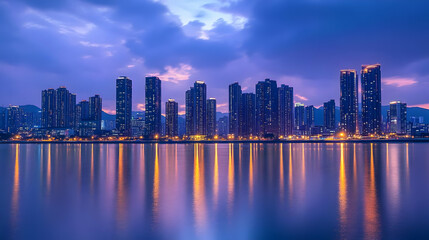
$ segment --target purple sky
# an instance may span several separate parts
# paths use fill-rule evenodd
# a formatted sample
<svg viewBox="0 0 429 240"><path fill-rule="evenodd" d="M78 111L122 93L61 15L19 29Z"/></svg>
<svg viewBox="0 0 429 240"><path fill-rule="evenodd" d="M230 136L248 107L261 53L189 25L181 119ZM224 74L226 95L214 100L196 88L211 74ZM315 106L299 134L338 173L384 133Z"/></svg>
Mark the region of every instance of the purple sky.
<svg viewBox="0 0 429 240"><path fill-rule="evenodd" d="M238 81L246 91L254 91L256 82L268 78L293 86L296 94L295 100L317 106L332 98L338 103L339 93L339 70L345 68L353 68L359 71L361 64L382 64L383 104L396 99L406 102L411 106L416 105L429 107L429 2L425 0L404 1L388 0L368 0L354 1L332 0L248 0L244 1L226 0L161 0L157 1L139 0L122 1L106 0L24 0L0 1L0 70L1 76L0 105L19 104L34 104L40 106L41 90L65 86L72 92L76 93L78 101L98 93L103 97L104 110L115 110L115 78L121 75L129 76L133 81L133 109L142 109L144 102L144 76L158 74L162 80L162 101L175 97L183 111L185 91L197 80L206 81L208 88L208 96L217 98L219 111L227 112L228 84Z"/></svg>

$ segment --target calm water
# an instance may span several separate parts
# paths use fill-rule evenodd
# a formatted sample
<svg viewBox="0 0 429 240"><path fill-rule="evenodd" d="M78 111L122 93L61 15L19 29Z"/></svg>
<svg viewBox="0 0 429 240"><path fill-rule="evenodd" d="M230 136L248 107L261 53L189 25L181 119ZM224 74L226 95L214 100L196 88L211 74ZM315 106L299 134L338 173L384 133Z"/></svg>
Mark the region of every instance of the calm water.
<svg viewBox="0 0 429 240"><path fill-rule="evenodd" d="M157 239L275 239L283 238L302 239L360 239L394 239L429 238L429 144L337 144L298 143L294 144L196 144L176 145L140 144L23 145L13 144L0 146L0 239L122 239L126 238Z"/></svg>

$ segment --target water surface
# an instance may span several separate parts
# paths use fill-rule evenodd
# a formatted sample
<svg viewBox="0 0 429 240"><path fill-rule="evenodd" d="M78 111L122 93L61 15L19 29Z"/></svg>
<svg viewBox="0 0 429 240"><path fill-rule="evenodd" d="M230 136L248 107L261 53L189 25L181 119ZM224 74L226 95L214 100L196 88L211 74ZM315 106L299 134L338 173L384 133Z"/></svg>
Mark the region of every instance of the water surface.
<svg viewBox="0 0 429 240"><path fill-rule="evenodd" d="M330 239L396 239L429 238L429 143L372 144L368 143L343 143L247 144L232 144L9 144L0 144L0 239L7 239L179 239Z"/></svg>

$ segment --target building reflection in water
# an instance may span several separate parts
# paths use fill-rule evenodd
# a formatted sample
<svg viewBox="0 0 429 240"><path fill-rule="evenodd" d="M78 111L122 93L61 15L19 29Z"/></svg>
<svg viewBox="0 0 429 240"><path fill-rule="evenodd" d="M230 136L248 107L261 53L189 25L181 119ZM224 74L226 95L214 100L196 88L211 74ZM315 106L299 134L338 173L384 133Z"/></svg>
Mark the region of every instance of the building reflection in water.
<svg viewBox="0 0 429 240"><path fill-rule="evenodd" d="M195 222L196 230L200 233L204 231L206 222L206 216L205 195L204 172L204 167L203 163L204 159L200 162L199 152L200 144L194 144L194 159L193 190L193 194L194 204L193 202L194 210ZM199 167L201 163L201 168Z"/></svg>
<svg viewBox="0 0 429 240"><path fill-rule="evenodd" d="M283 202L284 196L284 173L283 156L283 145L281 142L280 147L280 152L279 175L279 183L280 197L280 201Z"/></svg>
<svg viewBox="0 0 429 240"><path fill-rule="evenodd" d="M345 162L344 143L341 143L340 148L340 162L338 188L338 194L339 212L339 216L341 239L342 239L346 238L345 233L346 235L347 227L347 194L347 186L346 171Z"/></svg>
<svg viewBox="0 0 429 240"><path fill-rule="evenodd" d="M368 167L367 161L365 161L364 191L364 229L365 239L379 239L379 218L376 187L375 178L374 153L374 145L375 144L371 143L370 148L370 155L369 170ZM378 146L377 147L377 154L378 152Z"/></svg>
<svg viewBox="0 0 429 240"><path fill-rule="evenodd" d="M31 204L42 202L51 213L69 214L73 216L90 216L90 220L97 220L98 227L113 231L122 238L147 235L162 238L174 231L180 231L179 239L203 238L207 236L223 237L225 233L253 234L253 226L261 226L263 231L275 231L292 237L300 229L309 229L316 232L321 228L330 227L328 237L377 239L383 237L387 227L398 226L407 210L415 210L415 206L408 206L406 197L423 190L409 184L410 174L421 174L417 168L418 161L412 162L417 146L410 144L370 144L350 143L316 144L287 143L281 144L226 144L217 143L213 144L149 144L69 145L46 144L37 149L41 162L33 169L30 151L22 144L7 149L9 155L8 174L2 174L8 179L4 212L6 221L21 228L22 218L30 205L26 199L31 193L27 189L34 186L48 193L33 197ZM63 206L61 200L72 206L72 209L60 210L51 206ZM36 175L36 184L27 183ZM65 222L78 229L80 224ZM231 239L243 237L231 234ZM327 218L323 223L320 218ZM72 151L67 152L65 146Z"/></svg>
<svg viewBox="0 0 429 240"><path fill-rule="evenodd" d="M403 146L396 144L390 144L390 149L388 144L386 144L386 161L389 165L386 168L386 185L387 197L389 213L390 214L389 218L392 222L396 222L399 208L399 204L401 193L400 185L401 177L401 164L400 157L403 153L403 151L401 155L401 150L403 150ZM405 166L405 171L407 170L406 163Z"/></svg>
<svg viewBox="0 0 429 240"><path fill-rule="evenodd" d="M155 153L154 168L153 187L153 194L152 192L153 198L153 204L152 208L153 214L153 218L154 223L158 223L159 213L159 203L160 189L159 162L159 146L157 142L155 145Z"/></svg>
<svg viewBox="0 0 429 240"><path fill-rule="evenodd" d="M234 198L234 147L232 143L229 143L229 151L228 170L228 207L229 213L232 213L232 210Z"/></svg>
<svg viewBox="0 0 429 240"><path fill-rule="evenodd" d="M14 167L12 196L11 203L12 203L11 208L11 215L12 227L15 229L17 226L19 211L19 202L20 182L20 167L19 158L20 144L15 144L15 162Z"/></svg>
<svg viewBox="0 0 429 240"><path fill-rule="evenodd" d="M118 160L117 179L117 197L117 220L118 226L121 230L122 229L126 227L126 206L127 208L126 199L126 193L124 175L124 144L119 144L119 156Z"/></svg>
<svg viewBox="0 0 429 240"><path fill-rule="evenodd" d="M253 162L253 143L250 143L249 150L249 203L251 204L253 203L254 187L254 179Z"/></svg>
<svg viewBox="0 0 429 240"><path fill-rule="evenodd" d="M46 180L47 188L47 195L51 194L50 193L51 183L51 153L52 155L51 148L51 144L48 144L48 149L47 166Z"/></svg>
<svg viewBox="0 0 429 240"><path fill-rule="evenodd" d="M293 171L292 154L292 143L289 143L289 161L288 174L289 178L288 182L289 186L289 200L290 204L292 202L293 190Z"/></svg>
<svg viewBox="0 0 429 240"><path fill-rule="evenodd" d="M214 209L217 209L219 197L219 172L218 153L218 143L215 143L215 154L213 174L213 195Z"/></svg>

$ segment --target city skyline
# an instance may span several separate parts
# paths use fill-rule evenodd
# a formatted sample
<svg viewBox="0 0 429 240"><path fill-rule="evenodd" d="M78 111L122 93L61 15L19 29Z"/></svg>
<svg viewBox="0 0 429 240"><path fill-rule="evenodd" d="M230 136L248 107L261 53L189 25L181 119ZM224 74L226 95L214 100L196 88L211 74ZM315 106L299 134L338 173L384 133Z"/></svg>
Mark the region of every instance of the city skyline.
<svg viewBox="0 0 429 240"><path fill-rule="evenodd" d="M135 93L132 110L142 110L146 99L143 93L145 76L156 75L163 81L165 91L160 102L173 98L182 103L185 99L182 93L196 80L203 80L210 86L207 95L217 97L218 111L227 113L228 103L226 85L236 81L247 91L253 91L256 82L266 78L276 79L279 85L284 84L294 86L294 95L307 105L319 106L329 98L338 99L337 70L350 68L359 69L361 64L382 63L383 67L382 87L385 93L382 105L389 105L389 98L428 108L425 91L428 87L427 67L428 50L425 46L429 38L425 20L428 3L420 1L409 4L398 1L391 1L387 4L364 1L337 2L336 8L330 8L331 2L315 3L311 1L295 2L233 1L194 1L192 5L184 1L152 1L144 0L127 4L87 0L75 2L72 6L69 1L49 2L18 1L0 3L2 29L7 33L2 40L0 59L0 71L2 75L2 85L8 87L0 89L0 106L21 105L39 102L39 94L31 90L65 86L85 100L96 93L103 96L104 110L113 114L115 107L115 93L108 83L116 76L125 75L134 80ZM343 18L343 11L354 9L347 18ZM185 112L184 104L179 104L179 112ZM270 39L261 37L270 34Z"/></svg>
<svg viewBox="0 0 429 240"><path fill-rule="evenodd" d="M328 138L337 136L357 138L361 136L382 137L390 134L407 136L427 134L427 126L420 120L407 119L407 104L397 100L390 101L386 116L383 120L382 111L381 64L362 65L360 80L355 69L340 70L339 82L340 88L339 120L337 121L335 98L323 103L323 123L316 124L315 107L295 101L294 91L292 86L282 84L278 86L277 81L268 78L255 84L255 92L243 92L240 84L236 82L229 84L229 111L227 120L218 120L216 98L207 96L208 87L204 81L197 81L185 92L186 102L185 122L179 123L179 103L170 98L165 103L164 114L162 114L162 82L157 76L149 76L145 78L145 112L132 112L133 95L133 81L126 76L119 76L116 80L116 106L115 125L103 121L102 113L103 99L97 94L87 100L76 101L77 96L65 87L43 90L41 96L40 124L37 124L37 116L24 110L17 106L9 106L0 118L6 123L1 123L0 128L8 133L16 134L22 132L26 135L42 137L53 135L69 137L93 137L110 136L158 139L162 137L192 139L218 139L220 133L229 139L251 139L255 137L265 139L278 139L300 137ZM224 121L228 121L228 130L222 130ZM359 99L359 92L361 96L361 103ZM166 118L162 122L162 115Z"/></svg>

